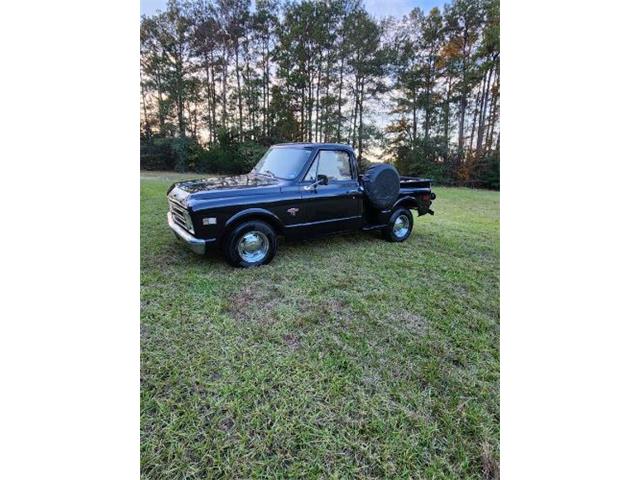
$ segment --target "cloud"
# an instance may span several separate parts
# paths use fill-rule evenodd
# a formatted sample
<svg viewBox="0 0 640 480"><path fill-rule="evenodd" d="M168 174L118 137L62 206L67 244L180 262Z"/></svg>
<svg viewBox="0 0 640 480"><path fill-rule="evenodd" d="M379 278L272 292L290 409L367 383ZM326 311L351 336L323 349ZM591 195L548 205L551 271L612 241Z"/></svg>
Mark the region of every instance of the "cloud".
<svg viewBox="0 0 640 480"><path fill-rule="evenodd" d="M165 10L166 6L166 0L140 0L140 13L146 15L151 15L155 14L157 10Z"/></svg>
<svg viewBox="0 0 640 480"><path fill-rule="evenodd" d="M410 12L415 7L421 7L426 13L435 6L442 7L446 0L394 0L390 1L386 0L365 0L365 7L373 16L379 19L389 16L393 16L400 17ZM141 14L153 15L158 10L164 10L166 6L166 0L140 0Z"/></svg>
<svg viewBox="0 0 640 480"><path fill-rule="evenodd" d="M367 10L375 17L379 19L389 16L400 17L409 13L414 7L420 7L423 11L428 12L435 6L442 8L445 3L445 0L395 0L391 1L385 0L365 0L364 4Z"/></svg>

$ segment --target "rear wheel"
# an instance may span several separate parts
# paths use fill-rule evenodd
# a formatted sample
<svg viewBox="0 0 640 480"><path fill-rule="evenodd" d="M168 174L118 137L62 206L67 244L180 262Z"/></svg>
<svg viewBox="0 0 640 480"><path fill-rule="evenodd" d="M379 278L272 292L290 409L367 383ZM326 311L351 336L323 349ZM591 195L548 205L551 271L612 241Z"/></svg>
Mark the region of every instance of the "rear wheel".
<svg viewBox="0 0 640 480"><path fill-rule="evenodd" d="M401 242L407 239L411 234L413 226L413 217L411 212L405 208L399 208L393 212L389 220L388 224L383 231L383 235L388 241L395 242Z"/></svg>
<svg viewBox="0 0 640 480"><path fill-rule="evenodd" d="M268 264L273 258L277 249L277 239L276 234L272 227L264 222L255 220L243 223L234 228L224 241L223 252L226 259L232 266L245 268L258 266Z"/></svg>

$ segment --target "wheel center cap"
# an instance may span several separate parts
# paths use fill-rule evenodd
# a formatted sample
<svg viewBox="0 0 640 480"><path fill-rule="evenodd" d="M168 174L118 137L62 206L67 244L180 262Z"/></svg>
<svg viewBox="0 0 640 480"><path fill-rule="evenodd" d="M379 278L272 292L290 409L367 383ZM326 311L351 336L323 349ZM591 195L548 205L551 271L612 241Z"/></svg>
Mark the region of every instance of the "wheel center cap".
<svg viewBox="0 0 640 480"><path fill-rule="evenodd" d="M244 239L243 243L244 243L245 250L252 252L257 250L261 247L261 243L259 238L255 235L251 234L252 235L247 235Z"/></svg>

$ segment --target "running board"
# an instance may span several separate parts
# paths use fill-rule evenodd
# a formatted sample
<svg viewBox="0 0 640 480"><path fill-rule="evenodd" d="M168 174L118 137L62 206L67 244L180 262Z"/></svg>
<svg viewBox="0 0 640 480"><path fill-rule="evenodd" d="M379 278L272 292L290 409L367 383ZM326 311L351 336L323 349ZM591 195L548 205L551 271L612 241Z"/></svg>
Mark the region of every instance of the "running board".
<svg viewBox="0 0 640 480"><path fill-rule="evenodd" d="M381 229L386 227L388 225L384 224L379 224L381 225L366 225L361 228L364 231L368 231Z"/></svg>

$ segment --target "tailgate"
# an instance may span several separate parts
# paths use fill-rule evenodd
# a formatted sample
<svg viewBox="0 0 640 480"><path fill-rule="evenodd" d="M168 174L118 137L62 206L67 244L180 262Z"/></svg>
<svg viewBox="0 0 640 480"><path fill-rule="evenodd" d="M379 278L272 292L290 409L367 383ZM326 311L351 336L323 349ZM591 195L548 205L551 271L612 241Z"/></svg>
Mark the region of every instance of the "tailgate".
<svg viewBox="0 0 640 480"><path fill-rule="evenodd" d="M401 176L400 179L400 188L431 188L432 179L424 178L413 177Z"/></svg>

